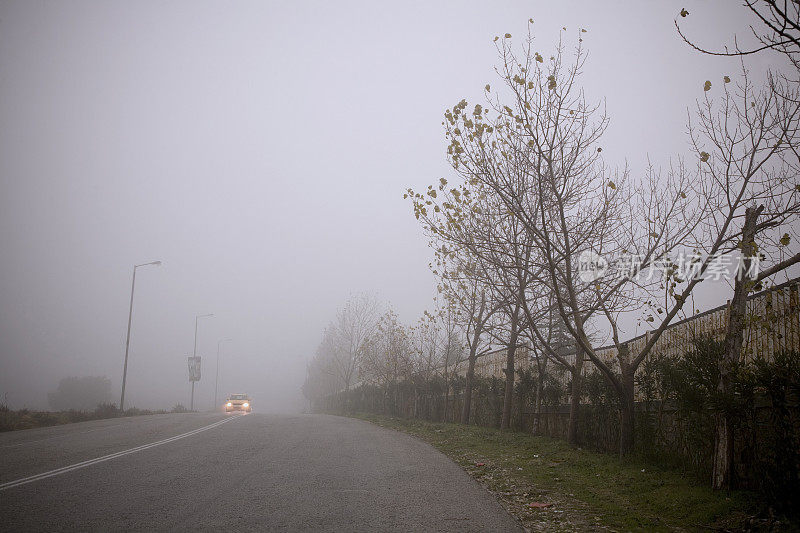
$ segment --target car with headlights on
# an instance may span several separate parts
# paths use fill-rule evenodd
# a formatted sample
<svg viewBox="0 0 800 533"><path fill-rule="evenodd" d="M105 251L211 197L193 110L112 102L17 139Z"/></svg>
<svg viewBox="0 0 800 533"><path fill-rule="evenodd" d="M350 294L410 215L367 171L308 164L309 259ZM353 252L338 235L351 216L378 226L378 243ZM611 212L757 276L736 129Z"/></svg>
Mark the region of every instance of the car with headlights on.
<svg viewBox="0 0 800 533"><path fill-rule="evenodd" d="M225 406L225 413L236 412L244 412L249 413L252 409L252 403L247 394L239 393L241 394L232 394L226 399Z"/></svg>

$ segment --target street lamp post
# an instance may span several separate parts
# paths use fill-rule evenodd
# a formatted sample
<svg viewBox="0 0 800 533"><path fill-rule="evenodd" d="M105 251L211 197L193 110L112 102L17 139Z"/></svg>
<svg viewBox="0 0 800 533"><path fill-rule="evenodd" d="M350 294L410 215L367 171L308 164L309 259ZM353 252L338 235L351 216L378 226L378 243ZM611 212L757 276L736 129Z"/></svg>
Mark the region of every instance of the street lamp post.
<svg viewBox="0 0 800 533"><path fill-rule="evenodd" d="M198 322L199 318L209 317L213 317L215 315L212 313L208 314L202 315L196 315L195 325L194 346L193 353L193 357L196 357L197 340L198 326ZM190 405L190 411L193 411L194 390L195 386L195 381L192 381Z"/></svg>
<svg viewBox="0 0 800 533"><path fill-rule="evenodd" d="M229 338L225 338L218 341L218 345L216 363L216 375L215 379L214 400L214 409L218 409L218 389L219 367L220 347L223 342L230 341L233 339Z"/></svg>
<svg viewBox="0 0 800 533"><path fill-rule="evenodd" d="M126 344L124 362L122 383L120 405L120 411L124 411L124 405L126 382L130 340L131 332L132 314L134 298L134 294L136 273L136 269L140 267L152 265L159 266L163 263L160 261L152 261L152 262L136 265L134 265L132 280L131 296L129 310L129 316L127 328Z"/></svg>

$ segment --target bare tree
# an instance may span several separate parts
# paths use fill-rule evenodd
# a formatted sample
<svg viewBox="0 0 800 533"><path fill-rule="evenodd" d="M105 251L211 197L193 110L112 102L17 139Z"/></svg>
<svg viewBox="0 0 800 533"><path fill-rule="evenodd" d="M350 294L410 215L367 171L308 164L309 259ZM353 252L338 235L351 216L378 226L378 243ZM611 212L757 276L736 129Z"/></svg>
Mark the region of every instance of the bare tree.
<svg viewBox="0 0 800 533"><path fill-rule="evenodd" d="M491 349L490 339L486 333L490 328L491 320L496 310L485 289L477 279L468 280L458 283L457 289L446 292L445 296L456 307L467 347L467 367L465 375L465 386L461 416L460 420L462 424L470 424L475 372L475 368L478 358L488 353Z"/></svg>
<svg viewBox="0 0 800 533"><path fill-rule="evenodd" d="M342 390L342 382L336 377L336 373L332 367L332 361L328 351L321 348L325 344L324 339L318 348L314 357L307 363L306 372L306 377L302 389L304 395L310 402L312 409L330 409L336 407L330 403L334 396Z"/></svg>
<svg viewBox="0 0 800 533"><path fill-rule="evenodd" d="M414 393L414 417L419 417L418 407L420 394L419 385L422 384L425 388L425 394L427 398L431 399L433 395L434 377L438 375L441 365L442 348L443 340L440 336L439 324L435 315L426 310L415 325L411 326L408 330L409 338L412 347L414 358L413 362L414 366L412 381ZM431 405L429 402L427 417L431 417Z"/></svg>
<svg viewBox="0 0 800 533"><path fill-rule="evenodd" d="M467 111L467 103L463 100L445 114L446 135L449 140L448 157L453 167L463 180L459 187L446 190L447 180L441 179L439 187L429 187L425 194L409 192L414 199L416 215L433 235L449 245L451 254L467 254L479 265L484 286L491 290L508 320L493 336L507 348L506 367L507 393L513 389L515 350L524 327L533 328L533 333L526 336L547 346L548 332L535 331L542 317L552 313L553 299L541 306L554 287L545 280L548 267L542 234L537 228L540 210L550 207L544 202L530 201L530 194L542 194L542 186L534 181L545 169L544 159L533 138L524 132L523 123L531 117L544 119L542 126L553 130L545 132L551 155L567 152L571 172L576 176L593 169L594 153L586 163L570 154L569 137L573 133L582 136L578 148L582 152L601 135L607 122L603 115L591 133L585 129L593 112L577 101L565 109L568 94L562 99L548 99L558 85L555 77L562 69L562 47L550 61L552 67L549 75L540 68L545 59L532 49L530 35L521 64L504 39L498 47L500 62L498 73L510 91L511 106L501 103L499 95L493 97L487 84L487 106L475 105L471 113ZM570 427L570 441L577 442L576 426L583 357L570 362L550 347L548 355L556 353L560 364L566 365L573 374L573 406ZM575 131L558 129L559 122L548 122L547 114L568 114L583 121ZM544 83L538 103L520 99L517 90L533 93ZM582 55L579 50L576 64L569 68L573 81L582 63ZM575 185L568 202L573 202L586 192ZM609 210L600 209L590 214L602 223ZM555 264L564 262L561 256L550 247L549 252ZM502 426L506 427L510 418L510 409L504 409ZM567 166L551 157L549 164ZM504 406L511 407L511 398L507 397ZM572 302L561 305L564 311L571 306ZM604 184L594 190L606 191Z"/></svg>
<svg viewBox="0 0 800 533"><path fill-rule="evenodd" d="M351 387L355 381L366 341L373 333L377 325L377 302L366 293L349 298L343 307L338 310L334 320L325 329L313 360L307 369L306 388L310 394L317 394L323 391L328 395L344 391L346 399ZM343 409L347 410L349 406L345 405Z"/></svg>
<svg viewBox="0 0 800 533"><path fill-rule="evenodd" d="M488 297L493 303L494 328L485 331L506 351L505 390L500 429L508 429L510 425L515 377L515 356L525 324L520 302L525 290L529 269L526 261L530 257L528 244L524 241L525 234L514 216L499 214L480 191L469 184L470 177L466 176L465 181L457 187L446 189L447 181L443 178L435 189L432 185L424 195L408 190L414 202L415 213L436 245L437 267L443 275L446 283L439 288L457 289L452 296L458 298L458 292L468 291L469 286L463 283L464 279L480 285L483 299ZM471 387L475 356L467 375ZM448 272L445 265L456 264L455 272ZM458 112L460 104L453 108ZM446 282L455 281L455 286Z"/></svg>
<svg viewBox="0 0 800 533"><path fill-rule="evenodd" d="M681 167L664 177L652 170L643 180L628 182L626 172L610 172L602 161L600 141L609 120L599 105L588 105L578 83L585 57L579 37L573 60L568 60L561 42L548 62L534 47L530 32L519 57L505 38L497 47L501 60L498 70L505 89L503 95L486 90L493 119L478 105L470 117L465 115L466 101L447 118L452 132L450 150L454 165L468 175L477 188L494 199L524 226L532 248L529 292L524 301L531 301L530 293L538 294L540 299L552 297L561 320L580 348L574 362L561 361L574 367L575 385L579 385L580 367L584 354L597 366L621 398L621 453L628 453L633 445L633 375L651 348L631 356L618 337L618 322L622 313L640 311L651 297L651 290L630 276L582 278L579 271L582 258L586 255L620 259L633 254L642 259L637 269L650 266L690 238L697 224L689 193L691 183ZM615 362L598 357L591 340L596 330L608 328L618 348ZM547 335L537 331L538 316L528 317L535 337L545 347ZM679 310L678 306L661 326L661 331ZM537 313L543 313L547 307L539 304Z"/></svg>
<svg viewBox="0 0 800 533"><path fill-rule="evenodd" d="M754 21L749 27L751 33L758 45L740 47L739 38L735 35L733 44L720 50L714 50L700 46L686 35L681 28L678 17L673 20L677 30L681 38L690 46L701 53L718 56L736 56L741 57L755 54L766 51L775 51L784 55L794 64L796 68L800 68L800 0L745 0L742 5L749 11ZM690 14L686 9L682 9L679 14L682 19Z"/></svg>
<svg viewBox="0 0 800 533"><path fill-rule="evenodd" d="M496 343L505 349L505 390L500 425L501 429L509 429L514 401L514 386L516 381L517 351L523 344L524 334L527 324L523 307L527 289L534 269L531 263L531 247L524 229L516 218L502 211L502 206L490 204L488 196L480 196L478 202L472 202L473 208L479 205L479 213L472 212L472 216L463 219L461 224L465 229L466 238L459 244L468 250L477 260L483 275L483 283L490 291L499 311L495 315L495 327L488 331ZM452 190L444 196L458 202L456 193Z"/></svg>
<svg viewBox="0 0 800 533"><path fill-rule="evenodd" d="M360 372L365 382L370 382L381 386L384 391L385 410L394 413L398 413L400 408L399 395L399 384L404 379L410 378L414 372L413 355L413 350L408 331L400 324L394 311L390 309L378 319L377 327L364 344L360 367Z"/></svg>
<svg viewBox="0 0 800 533"><path fill-rule="evenodd" d="M488 353L492 349L490 332L492 324L491 320L500 307L492 300L491 291L484 285L483 278L475 262L463 262L466 257L450 253L442 253L441 248L437 253L437 266L433 272L441 277L437 288L454 314L453 319L458 323L462 330L467 349L467 368L465 374L465 386L461 417L461 424L469 424L470 422L476 363L478 359Z"/></svg>
<svg viewBox="0 0 800 533"><path fill-rule="evenodd" d="M331 330L331 337L329 343L334 369L338 377L343 382L345 392L349 392L358 368L360 359L365 342L376 326L377 316L377 305L374 299L368 295L362 294L349 298L343 308L339 309L334 322L329 329Z"/></svg>
<svg viewBox="0 0 800 533"><path fill-rule="evenodd" d="M765 89L756 92L750 83L743 63L742 81L729 90L730 77L724 77L725 95L717 108L709 97L698 108L697 128L690 131L695 150L699 152L702 161L701 172L707 177L709 197L720 199L712 212L716 230L732 234L729 240L740 250L741 268L736 276L725 335L718 388L723 397L730 393L732 367L740 359L744 337L747 295L769 279L800 261L800 254L786 254L792 235L781 230L797 218L797 120L798 102L797 79L782 73L769 73ZM744 57L760 53L776 52L789 60L797 72L800 68L800 3L796 0L745 0L744 7L748 9L754 21L749 28L758 45L741 47L736 35L733 45L717 51L699 46L683 32L676 16L675 25L681 38L695 50L708 55ZM733 424L731 413L721 412L717 418L712 481L714 488L729 488L735 484ZM766 269L755 273L752 265L758 265L761 260L773 263ZM690 14L684 8L679 15L684 18ZM706 82L707 95L711 84Z"/></svg>
<svg viewBox="0 0 800 533"><path fill-rule="evenodd" d="M791 82L773 79L764 89L755 91L744 68L739 83L725 82L722 97L716 102L707 92L704 100L698 104L695 121L690 122L690 136L693 148L700 158L699 170L704 198L711 208L703 226L711 255L737 254L739 261L725 334L723 359L720 363L720 382L718 387L723 396L729 394L732 369L740 359L744 337L746 304L748 295L776 275L800 261L800 252L790 252L797 237L792 225L800 214L800 181L798 177L798 129L800 125L800 94ZM721 412L716 425L713 483L714 488L725 488L734 485L732 413ZM762 263L770 267L757 272L754 266Z"/></svg>
<svg viewBox="0 0 800 533"><path fill-rule="evenodd" d="M448 421L450 398L450 392L452 383L453 373L460 363L464 361L464 352L465 343L460 331L460 322L457 307L453 304L445 300L445 304L439 310L436 315L442 338L442 347L439 367L443 377L445 385L444 411L443 420Z"/></svg>
<svg viewBox="0 0 800 533"><path fill-rule="evenodd" d="M424 194L408 189L405 197L412 201L416 218L420 221L430 240L429 244L434 251L435 262L430 265L433 273L439 278L437 289L447 303L462 330L468 351L464 395L460 423L470 424L473 386L477 359L491 350L491 329L492 319L501 308L501 304L495 301L491 285L487 285L487 273L472 248L463 243L473 238L468 236L463 225L466 213L474 213L469 205L471 192L468 185L446 192L447 180L442 177L437 187L430 186Z"/></svg>

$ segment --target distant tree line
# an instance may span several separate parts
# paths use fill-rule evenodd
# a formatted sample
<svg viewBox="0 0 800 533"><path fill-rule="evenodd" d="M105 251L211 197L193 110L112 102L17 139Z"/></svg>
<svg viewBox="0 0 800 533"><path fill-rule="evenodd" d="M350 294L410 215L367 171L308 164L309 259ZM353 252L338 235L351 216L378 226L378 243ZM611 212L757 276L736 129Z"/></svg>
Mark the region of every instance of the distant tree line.
<svg viewBox="0 0 800 533"><path fill-rule="evenodd" d="M178 404L170 411L141 409L134 407L121 411L116 404L111 402L111 381L105 376L84 376L82 377L67 377L60 380L56 390L47 394L50 411L38 411L25 408L14 410L9 408L4 399L0 406L0 432L9 431L111 418L155 414L189 412L183 405Z"/></svg>
<svg viewBox="0 0 800 533"><path fill-rule="evenodd" d="M77 410L82 411L95 409L98 405L111 403L111 381L105 376L86 376L84 377L67 377L60 380L55 391L48 393L48 404L53 411Z"/></svg>

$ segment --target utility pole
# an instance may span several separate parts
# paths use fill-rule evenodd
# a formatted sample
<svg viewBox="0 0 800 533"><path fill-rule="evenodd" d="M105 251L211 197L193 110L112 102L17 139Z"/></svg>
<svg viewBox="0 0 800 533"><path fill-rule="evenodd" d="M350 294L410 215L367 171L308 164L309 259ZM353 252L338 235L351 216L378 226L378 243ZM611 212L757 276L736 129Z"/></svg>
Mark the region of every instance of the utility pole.
<svg viewBox="0 0 800 533"><path fill-rule="evenodd" d="M193 357L196 357L197 340L198 326L198 322L199 318L210 317L214 316L213 312L209 314L201 315L196 315L195 326L194 342ZM192 385L191 390L190 411L193 411L194 391L195 386L195 382L193 379L191 382Z"/></svg>
<svg viewBox="0 0 800 533"><path fill-rule="evenodd" d="M214 400L214 409L216 410L218 407L218 388L219 368L220 346L223 342L233 340L230 338L225 338L218 341L218 345L216 363L216 375L215 379Z"/></svg>
<svg viewBox="0 0 800 533"><path fill-rule="evenodd" d="M154 261L144 264L134 265L133 273L129 311L129 317L127 327L127 331L123 373L121 392L120 406L119 407L120 411L124 411L124 405L126 382L130 339L131 333L132 313L133 307L136 272L137 268L150 265L158 266L162 265L161 261Z"/></svg>

